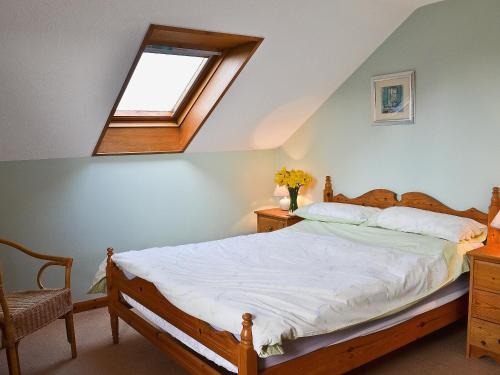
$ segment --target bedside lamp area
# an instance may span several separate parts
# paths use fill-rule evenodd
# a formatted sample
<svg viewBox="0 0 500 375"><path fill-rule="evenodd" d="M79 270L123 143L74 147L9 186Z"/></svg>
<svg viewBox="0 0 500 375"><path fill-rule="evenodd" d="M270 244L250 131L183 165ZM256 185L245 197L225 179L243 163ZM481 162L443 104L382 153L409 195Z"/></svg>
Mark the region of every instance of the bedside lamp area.
<svg viewBox="0 0 500 375"><path fill-rule="evenodd" d="M276 185L275 189L274 190L273 196L281 198L279 202L279 207L280 205L281 210L288 211L290 205L289 192L286 186L282 186Z"/></svg>

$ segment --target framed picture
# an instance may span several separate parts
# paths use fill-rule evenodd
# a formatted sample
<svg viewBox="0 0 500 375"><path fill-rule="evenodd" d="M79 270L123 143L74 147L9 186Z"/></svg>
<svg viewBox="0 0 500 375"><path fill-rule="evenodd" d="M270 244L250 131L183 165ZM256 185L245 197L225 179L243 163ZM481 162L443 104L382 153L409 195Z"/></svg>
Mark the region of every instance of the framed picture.
<svg viewBox="0 0 500 375"><path fill-rule="evenodd" d="M399 73L376 76L372 78L372 102L373 124L380 125L403 124L413 124L415 121L415 71L408 71Z"/></svg>

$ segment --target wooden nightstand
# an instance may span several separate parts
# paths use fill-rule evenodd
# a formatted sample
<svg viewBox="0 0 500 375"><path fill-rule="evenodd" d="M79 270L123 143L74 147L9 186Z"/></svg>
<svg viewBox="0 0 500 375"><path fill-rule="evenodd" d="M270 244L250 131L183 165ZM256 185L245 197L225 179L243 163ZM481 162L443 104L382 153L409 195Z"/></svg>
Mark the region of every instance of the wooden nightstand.
<svg viewBox="0 0 500 375"><path fill-rule="evenodd" d="M269 209L254 211L257 215L257 232L270 232L290 226L304 219L297 216L289 215L288 211L281 210L280 208L273 208Z"/></svg>
<svg viewBox="0 0 500 375"><path fill-rule="evenodd" d="M467 357L480 357L484 355L488 356L500 363L500 244L493 244L472 251L468 253L471 265L470 280L469 305L467 347Z"/></svg>

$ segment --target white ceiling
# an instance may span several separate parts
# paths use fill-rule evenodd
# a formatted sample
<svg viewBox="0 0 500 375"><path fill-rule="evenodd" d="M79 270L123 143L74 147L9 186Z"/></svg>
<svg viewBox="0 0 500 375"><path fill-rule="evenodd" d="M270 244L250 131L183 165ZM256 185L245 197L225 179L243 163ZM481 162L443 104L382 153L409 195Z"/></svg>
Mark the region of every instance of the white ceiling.
<svg viewBox="0 0 500 375"><path fill-rule="evenodd" d="M265 40L189 147L187 152L258 149L279 147L399 25L417 8L434 0L116 0L0 0L0 160L38 159L89 156L95 144L139 46L150 23L260 36Z"/></svg>

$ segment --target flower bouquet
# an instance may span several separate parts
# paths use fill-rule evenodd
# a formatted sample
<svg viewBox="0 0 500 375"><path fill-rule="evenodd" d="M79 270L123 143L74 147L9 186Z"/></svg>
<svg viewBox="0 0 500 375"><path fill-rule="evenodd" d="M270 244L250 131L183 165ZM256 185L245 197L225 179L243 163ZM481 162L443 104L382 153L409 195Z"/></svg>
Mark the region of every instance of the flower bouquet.
<svg viewBox="0 0 500 375"><path fill-rule="evenodd" d="M298 195L299 190L301 186L306 186L311 183L312 179L310 175L305 172L301 170L288 170L284 167L275 173L275 182L280 186L285 186L288 188L290 199L290 204L289 211L294 212L298 207L297 201Z"/></svg>

